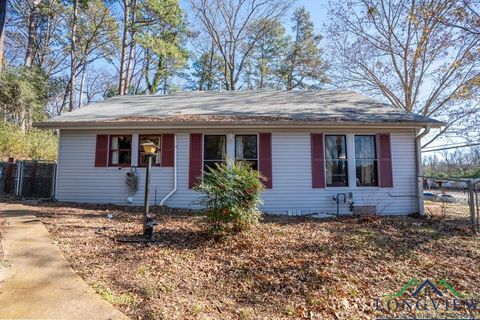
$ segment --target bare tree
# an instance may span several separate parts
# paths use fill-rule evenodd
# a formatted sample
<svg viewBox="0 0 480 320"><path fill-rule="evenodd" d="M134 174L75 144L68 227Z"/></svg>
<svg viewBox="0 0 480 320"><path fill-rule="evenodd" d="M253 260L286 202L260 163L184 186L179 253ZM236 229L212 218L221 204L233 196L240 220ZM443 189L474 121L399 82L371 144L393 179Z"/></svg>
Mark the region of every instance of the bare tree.
<svg viewBox="0 0 480 320"><path fill-rule="evenodd" d="M451 17L438 17L438 21L447 25L455 27L461 30L477 37L480 37L480 2L477 0L462 0L460 4L457 7L457 11L455 16Z"/></svg>
<svg viewBox="0 0 480 320"><path fill-rule="evenodd" d="M452 23L459 20L457 8L464 2L460 0L400 0L396 1L378 0L360 0L354 3L332 6L329 15L332 19L328 27L328 37L331 41L332 55L336 69L334 77L343 85L381 96L392 105L405 111L437 118L446 121L447 125L422 146L427 146L438 137L459 130L459 124L464 131L478 124L478 105L475 100L461 99L462 94L478 77L480 68L478 61L480 53L478 49L480 39L460 31L456 27L439 22L446 19Z"/></svg>
<svg viewBox="0 0 480 320"><path fill-rule="evenodd" d="M0 3L0 76L2 71L3 65L3 59L4 55L3 51L4 51L3 47L5 36L5 26L6 20L7 4L7 0L1 0Z"/></svg>
<svg viewBox="0 0 480 320"><path fill-rule="evenodd" d="M35 18L32 20L32 6L25 6L25 0L9 0L8 19L6 28L5 57L11 65L23 65L27 67L34 65L40 69L49 78L56 76L60 73L64 72L68 66L68 48L65 46L66 26L65 11L68 9L58 0L42 0L37 5L37 9L33 10Z"/></svg>
<svg viewBox="0 0 480 320"><path fill-rule="evenodd" d="M237 1L223 0L190 0L192 7L205 30L211 38L223 60L224 79L226 90L236 90L239 79L241 79L242 72L253 49L256 43L268 30L271 25L269 22L276 21L281 18L292 5L295 0L241 0Z"/></svg>
<svg viewBox="0 0 480 320"><path fill-rule="evenodd" d="M86 88L85 93L86 99L86 103L89 103L102 100L104 97L105 92L107 92L110 84L116 82L116 76L111 74L109 71L102 69L97 69L93 67L86 77Z"/></svg>
<svg viewBox="0 0 480 320"><path fill-rule="evenodd" d="M77 66L76 53L77 29L78 13L78 9L80 2L79 0L72 0L73 9L72 14L71 28L70 47L70 70L69 93L69 111L73 111L74 107L75 89L76 75L77 71L76 64Z"/></svg>
<svg viewBox="0 0 480 320"><path fill-rule="evenodd" d="M111 14L110 10L104 4L101 0L90 0L88 7L81 11L79 18L80 22L78 26L78 40L76 57L78 56L77 74L81 74L78 99L78 107L81 108L83 103L84 86L87 74L87 67L92 63L101 59L113 57L118 50L118 26L117 22Z"/></svg>
<svg viewBox="0 0 480 320"><path fill-rule="evenodd" d="M135 54L135 30L136 22L137 0L122 0L123 18L123 25L121 47L121 49L119 79L118 94L122 95L126 94L132 77Z"/></svg>

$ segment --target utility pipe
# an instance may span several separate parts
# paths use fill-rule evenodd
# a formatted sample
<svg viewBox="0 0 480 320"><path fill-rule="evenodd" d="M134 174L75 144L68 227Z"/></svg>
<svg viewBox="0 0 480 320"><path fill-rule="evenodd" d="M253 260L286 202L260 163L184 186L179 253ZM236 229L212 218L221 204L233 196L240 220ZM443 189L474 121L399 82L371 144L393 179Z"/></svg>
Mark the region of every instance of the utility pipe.
<svg viewBox="0 0 480 320"><path fill-rule="evenodd" d="M421 139L425 136L430 132L431 128L430 126L426 126L423 131L416 136L415 141L416 168L416 176L417 182L416 186L418 205L418 212L420 215L424 215L424 209L423 186L423 169L421 155Z"/></svg>
<svg viewBox="0 0 480 320"><path fill-rule="evenodd" d="M173 180L174 184L173 189L161 200L160 205L161 206L163 206L166 200L169 198L176 192L177 188L177 170L178 172L177 163L177 137L178 136L174 135L174 182Z"/></svg>

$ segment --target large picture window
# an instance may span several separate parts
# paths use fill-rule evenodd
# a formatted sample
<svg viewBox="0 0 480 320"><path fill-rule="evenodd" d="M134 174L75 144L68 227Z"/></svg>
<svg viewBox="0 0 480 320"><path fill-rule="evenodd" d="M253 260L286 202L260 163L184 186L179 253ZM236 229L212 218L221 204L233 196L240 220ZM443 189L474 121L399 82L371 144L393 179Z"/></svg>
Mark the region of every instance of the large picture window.
<svg viewBox="0 0 480 320"><path fill-rule="evenodd" d="M346 141L346 135L325 135L325 153L326 175L326 185L329 187L343 187L348 186L348 163Z"/></svg>
<svg viewBox="0 0 480 320"><path fill-rule="evenodd" d="M235 135L235 158L237 162L243 162L249 164L254 170L258 170L258 156L257 139L257 135Z"/></svg>
<svg viewBox="0 0 480 320"><path fill-rule="evenodd" d="M139 138L139 166L146 166L147 162L145 153L143 151L142 144L150 141L150 142L154 143L157 147L157 150L155 155L152 160L152 165L159 166L161 165L161 135L140 135Z"/></svg>
<svg viewBox="0 0 480 320"><path fill-rule="evenodd" d="M376 135L355 135L355 152L356 174L356 182L357 186L378 186L378 163L376 147Z"/></svg>
<svg viewBox="0 0 480 320"><path fill-rule="evenodd" d="M216 164L225 163L226 159L226 135L204 135L204 141L203 170L206 172L210 171L213 168L215 168Z"/></svg>
<svg viewBox="0 0 480 320"><path fill-rule="evenodd" d="M109 164L112 166L131 166L131 159L132 135L111 135L110 138L110 149L109 156L110 154L109 160L110 158Z"/></svg>

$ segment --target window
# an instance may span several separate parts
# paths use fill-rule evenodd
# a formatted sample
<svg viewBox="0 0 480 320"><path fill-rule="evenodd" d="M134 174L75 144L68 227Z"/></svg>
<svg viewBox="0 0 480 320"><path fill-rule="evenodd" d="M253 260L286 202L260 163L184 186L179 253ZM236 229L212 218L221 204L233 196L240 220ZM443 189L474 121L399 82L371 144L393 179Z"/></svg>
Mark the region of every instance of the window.
<svg viewBox="0 0 480 320"><path fill-rule="evenodd" d="M153 143L157 146L157 150L156 154L152 160L152 165L159 166L161 165L161 135L140 135L139 138L139 166L146 166L147 163L146 156L141 145L149 141Z"/></svg>
<svg viewBox="0 0 480 320"><path fill-rule="evenodd" d="M214 168L216 164L224 163L226 160L226 135L204 135L204 153L203 160L204 158L203 167L203 171L207 172Z"/></svg>
<svg viewBox="0 0 480 320"><path fill-rule="evenodd" d="M356 182L357 186L378 186L378 177L376 143L376 135L355 135L355 152L356 174Z"/></svg>
<svg viewBox="0 0 480 320"><path fill-rule="evenodd" d="M110 166L131 166L131 157L132 135L112 135L110 138Z"/></svg>
<svg viewBox="0 0 480 320"><path fill-rule="evenodd" d="M346 135L325 135L325 153L326 175L326 183L328 187L341 187L348 186L348 164L346 144Z"/></svg>
<svg viewBox="0 0 480 320"><path fill-rule="evenodd" d="M236 161L243 162L250 164L254 170L258 170L258 162L257 135L235 135L235 157Z"/></svg>

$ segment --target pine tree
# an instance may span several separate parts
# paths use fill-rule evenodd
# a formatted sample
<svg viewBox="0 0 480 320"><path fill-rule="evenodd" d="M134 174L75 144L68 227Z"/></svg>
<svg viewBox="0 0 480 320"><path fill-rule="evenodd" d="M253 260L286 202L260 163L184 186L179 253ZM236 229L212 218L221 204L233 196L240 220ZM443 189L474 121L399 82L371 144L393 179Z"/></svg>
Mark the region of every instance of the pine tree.
<svg viewBox="0 0 480 320"><path fill-rule="evenodd" d="M215 51L214 47L212 45L209 50L201 53L199 57L192 63L193 71L190 75L194 78L190 81L192 85L191 86L192 89L202 91L219 90L222 86L221 80L223 75L221 58Z"/></svg>
<svg viewBox="0 0 480 320"><path fill-rule="evenodd" d="M303 6L294 12L292 19L293 25L292 30L294 34L294 38L289 45L289 51L286 57L282 73L285 83L286 90L291 90L297 88L308 89L317 88L323 83L327 82L328 79L325 73L328 67L327 63L322 58L323 51L320 47L321 35L315 33L314 26L309 13Z"/></svg>
<svg viewBox="0 0 480 320"><path fill-rule="evenodd" d="M265 29L267 30L263 36L256 40L252 54L251 59L254 68L253 75L255 79L255 89L262 90L268 88L277 88L279 85L279 74L284 57L286 52L287 40L285 33L285 29L279 21L260 21L261 24L265 23L268 25ZM253 42L256 39L252 39Z"/></svg>
<svg viewBox="0 0 480 320"><path fill-rule="evenodd" d="M178 0L146 0L140 6L140 15L138 23L139 28L136 39L139 45L144 49L145 61L144 77L147 85L147 89L148 93L153 94L160 90L164 93L168 92L169 82L174 75L187 64L188 53L185 47L185 42L187 35L187 30L185 24L185 17L182 9L180 8ZM153 71L153 76L150 75L150 71Z"/></svg>

